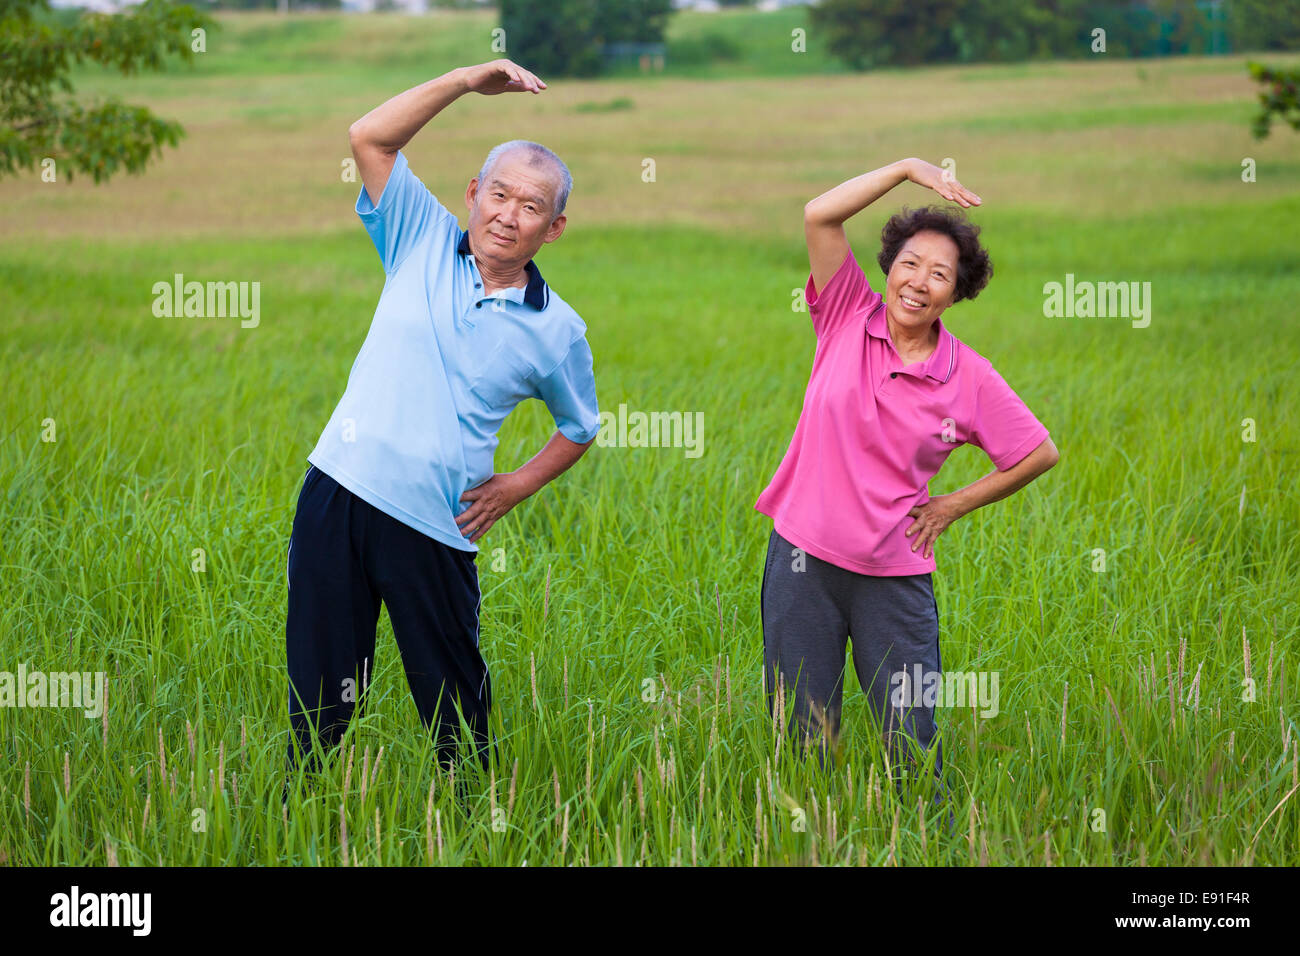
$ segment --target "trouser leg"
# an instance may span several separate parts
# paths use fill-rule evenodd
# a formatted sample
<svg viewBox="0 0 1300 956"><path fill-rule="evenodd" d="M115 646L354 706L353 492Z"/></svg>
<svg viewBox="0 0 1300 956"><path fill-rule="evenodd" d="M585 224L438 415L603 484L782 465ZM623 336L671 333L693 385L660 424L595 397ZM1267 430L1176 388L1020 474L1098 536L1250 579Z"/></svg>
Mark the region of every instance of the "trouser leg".
<svg viewBox="0 0 1300 956"><path fill-rule="evenodd" d="M942 774L942 751L935 716L934 687L942 691L938 617L929 574L886 577L862 576L850 600L850 627L855 672L866 694L872 714L882 728L892 766L901 767L915 756L913 742L921 750L935 746L935 775Z"/></svg>
<svg viewBox="0 0 1300 956"><path fill-rule="evenodd" d="M320 770L323 754L337 745L358 706L364 701L364 693L374 671L374 647L381 598L360 557L366 517L359 505L365 505L314 466L305 477L294 518L287 559L288 605L286 628L286 656L289 685L290 735L287 764L294 769L300 756L307 759L308 769Z"/></svg>
<svg viewBox="0 0 1300 956"><path fill-rule="evenodd" d="M491 703L491 688L488 668L479 650L479 616L481 601L475 553L450 547L380 512L375 519L382 532L375 540L375 566L381 592L390 617L408 681L421 721L432 732L440 764L448 768L454 764L462 737L461 718L467 726L477 760L486 768L490 743L488 720Z"/></svg>
<svg viewBox="0 0 1300 956"><path fill-rule="evenodd" d="M824 754L839 732L848 625L836 593L835 568L791 544L774 530L769 540L762 585L761 610L764 643L765 681L769 715L783 705L803 744L819 744L819 752Z"/></svg>

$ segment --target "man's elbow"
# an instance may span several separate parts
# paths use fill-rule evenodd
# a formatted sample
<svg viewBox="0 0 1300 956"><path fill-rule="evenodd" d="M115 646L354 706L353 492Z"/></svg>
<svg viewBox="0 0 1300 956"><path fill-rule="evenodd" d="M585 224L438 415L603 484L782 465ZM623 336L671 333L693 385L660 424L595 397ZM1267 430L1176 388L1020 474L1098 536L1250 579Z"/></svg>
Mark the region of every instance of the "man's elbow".
<svg viewBox="0 0 1300 956"><path fill-rule="evenodd" d="M373 130L368 122L366 117L362 117L351 124L349 128L349 142L354 155L364 152L372 152L380 150L394 152L396 150L387 150L375 138Z"/></svg>
<svg viewBox="0 0 1300 956"><path fill-rule="evenodd" d="M1058 450L1052 441L1049 439L1044 442L1042 459L1044 464L1044 471L1049 470L1059 462L1060 456Z"/></svg>
<svg viewBox="0 0 1300 956"><path fill-rule="evenodd" d="M354 154L359 147L364 146L366 142L364 128L364 118L353 122L349 128L349 142Z"/></svg>

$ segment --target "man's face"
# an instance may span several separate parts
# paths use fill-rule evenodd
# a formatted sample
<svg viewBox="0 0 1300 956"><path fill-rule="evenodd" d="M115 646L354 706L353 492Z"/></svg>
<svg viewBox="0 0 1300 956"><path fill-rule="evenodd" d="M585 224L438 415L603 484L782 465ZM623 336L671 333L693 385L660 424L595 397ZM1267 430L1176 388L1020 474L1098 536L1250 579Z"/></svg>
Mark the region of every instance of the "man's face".
<svg viewBox="0 0 1300 956"><path fill-rule="evenodd" d="M948 235L923 229L907 240L893 262L886 280L886 303L888 314L896 326L911 330L927 329L952 302L955 295L959 250L957 245Z"/></svg>
<svg viewBox="0 0 1300 956"><path fill-rule="evenodd" d="M474 178L467 187L466 202L469 213L468 233L475 257L501 270L515 270L523 267L544 244L559 238L566 223L566 216L556 217L554 205L559 180L549 165L529 165L527 150L516 149L500 157L484 183Z"/></svg>

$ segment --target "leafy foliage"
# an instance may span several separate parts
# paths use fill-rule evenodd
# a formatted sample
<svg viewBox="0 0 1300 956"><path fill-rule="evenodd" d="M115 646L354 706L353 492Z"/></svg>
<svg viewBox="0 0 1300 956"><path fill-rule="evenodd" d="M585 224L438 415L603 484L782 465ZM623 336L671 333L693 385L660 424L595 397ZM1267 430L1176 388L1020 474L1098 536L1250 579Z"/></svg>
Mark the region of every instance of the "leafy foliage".
<svg viewBox="0 0 1300 956"><path fill-rule="evenodd" d="M1232 49L1295 49L1300 43L1300 4L1252 0L1235 0L1223 6L1190 0L1147 0L1141 3L1118 0L825 0L811 11L815 27L825 33L831 54L856 70L879 66L1091 56L1094 29L1105 30L1106 54L1123 57L1197 53L1224 53Z"/></svg>
<svg viewBox="0 0 1300 956"><path fill-rule="evenodd" d="M500 0L501 25L506 34L507 56L542 76L594 76L605 69L604 47L608 44L643 43L662 43L668 18L672 11L671 0L556 0L543 4L528 0Z"/></svg>
<svg viewBox="0 0 1300 956"><path fill-rule="evenodd" d="M1257 62L1250 62L1248 67L1253 78L1265 87L1259 94L1261 109L1253 124L1253 136L1261 139L1268 136L1273 119L1288 123L1293 129L1300 130L1300 69L1289 70L1268 68Z"/></svg>
<svg viewBox="0 0 1300 956"><path fill-rule="evenodd" d="M184 133L178 123L158 117L145 107L127 105L113 98L90 105L76 101L69 73L82 62L99 63L128 75L141 71L164 71L171 56L192 60L192 30L213 28L212 19L188 6L161 0L148 0L129 13L116 14L84 13L71 18L53 16L46 0L0 0L0 60L6 64L0 85L0 175L14 175L52 157L69 180L78 172L90 175L98 184L123 169L136 174L166 145L175 145Z"/></svg>

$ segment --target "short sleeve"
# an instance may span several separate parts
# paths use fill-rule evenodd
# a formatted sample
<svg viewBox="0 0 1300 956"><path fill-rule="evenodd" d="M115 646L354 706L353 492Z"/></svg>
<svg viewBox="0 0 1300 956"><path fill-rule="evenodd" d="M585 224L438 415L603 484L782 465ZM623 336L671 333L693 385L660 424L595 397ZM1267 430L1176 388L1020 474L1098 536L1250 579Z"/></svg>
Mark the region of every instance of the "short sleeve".
<svg viewBox="0 0 1300 956"><path fill-rule="evenodd" d="M566 438L578 444L585 444L596 437L600 424L593 368L593 357L585 336L580 336L572 344L563 360L539 382L539 393L553 417L557 427Z"/></svg>
<svg viewBox="0 0 1300 956"><path fill-rule="evenodd" d="M975 419L972 424L969 442L984 450L998 470L1006 470L1019 462L1049 436L1048 430L1034 415L995 369L991 368L977 391Z"/></svg>
<svg viewBox="0 0 1300 956"><path fill-rule="evenodd" d="M373 204L363 184L355 207L379 254L386 273L390 273L400 265L417 242L430 230L435 242L445 245L453 241L460 228L455 218L433 195L410 169L404 153L399 150L378 204Z"/></svg>
<svg viewBox="0 0 1300 956"><path fill-rule="evenodd" d="M881 300L880 295L872 290L864 273L850 249L844 261L819 293L815 291L811 273L805 286L805 296L814 330L819 338L842 327L855 318L872 311Z"/></svg>

